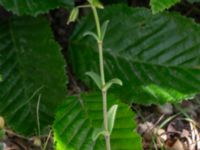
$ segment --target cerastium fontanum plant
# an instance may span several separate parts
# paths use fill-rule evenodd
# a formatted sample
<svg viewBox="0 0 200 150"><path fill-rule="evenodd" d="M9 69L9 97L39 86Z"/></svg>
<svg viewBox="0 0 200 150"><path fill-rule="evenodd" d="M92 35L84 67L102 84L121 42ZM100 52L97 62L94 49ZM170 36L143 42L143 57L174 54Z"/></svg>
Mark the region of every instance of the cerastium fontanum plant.
<svg viewBox="0 0 200 150"><path fill-rule="evenodd" d="M68 22L68 23L72 22L76 20L78 16L80 7L81 8L91 8L91 9L93 13L96 26L96 33L90 32L92 31L85 32L83 36L92 36L96 41L98 45L99 59L99 63L100 75L94 72L87 72L86 75L90 76L95 83L101 91L102 95L103 109L103 118L104 120L102 129L97 129L93 135L93 139L95 140L100 135L104 135L106 144L106 148L107 150L111 150L110 137L112 130L114 126L115 118L118 106L119 105L113 105L109 110L108 112L107 107L107 92L110 87L114 84L117 84L122 85L122 81L116 78L109 80L111 81L106 82L105 78L104 69L103 49L103 43L105 35L109 21L105 21L101 26L97 10L98 9L102 9L104 8L102 4L97 0L88 0L88 4L75 7L71 12Z"/></svg>

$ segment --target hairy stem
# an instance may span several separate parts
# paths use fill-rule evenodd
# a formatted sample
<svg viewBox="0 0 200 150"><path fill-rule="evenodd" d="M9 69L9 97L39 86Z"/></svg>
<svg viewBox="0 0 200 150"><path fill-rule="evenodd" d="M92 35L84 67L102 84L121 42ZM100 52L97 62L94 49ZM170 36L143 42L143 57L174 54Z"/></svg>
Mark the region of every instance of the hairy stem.
<svg viewBox="0 0 200 150"><path fill-rule="evenodd" d="M104 64L103 59L104 61L103 56L103 42L101 41L98 42L99 56L99 63L100 67L99 65L100 69L100 73L102 85L103 88L105 85L105 79L104 70L104 66L103 62Z"/></svg>
<svg viewBox="0 0 200 150"><path fill-rule="evenodd" d="M96 25L97 33L99 40L96 42L98 42L99 57L100 73L101 78L102 90L101 89L102 93L103 107L103 108L104 128L106 132L105 137L106 146L106 150L111 150L110 139L110 134L108 128L108 120L107 103L107 91L102 88L105 86L105 79L104 68L103 59L104 61L103 56L103 41L100 40L101 38L101 32L100 23L96 8L93 6L91 6L94 16Z"/></svg>
<svg viewBox="0 0 200 150"><path fill-rule="evenodd" d="M108 119L107 115L108 117L107 108L107 91L102 91L103 103L103 111L104 123L104 127L106 131L105 137L106 147L107 150L111 150L110 139L110 134L108 130L108 121L107 117Z"/></svg>
<svg viewBox="0 0 200 150"><path fill-rule="evenodd" d="M97 33L98 37L101 37L101 31L99 19L96 8L93 6L91 6L93 13L96 25Z"/></svg>

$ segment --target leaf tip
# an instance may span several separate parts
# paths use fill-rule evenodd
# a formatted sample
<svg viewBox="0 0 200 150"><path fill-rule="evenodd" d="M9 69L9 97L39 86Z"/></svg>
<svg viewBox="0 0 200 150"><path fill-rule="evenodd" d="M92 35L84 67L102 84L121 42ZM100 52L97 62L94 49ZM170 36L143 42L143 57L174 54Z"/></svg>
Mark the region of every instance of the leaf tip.
<svg viewBox="0 0 200 150"><path fill-rule="evenodd" d="M74 8L73 8L68 19L67 24L68 26L71 22L75 22L78 17L79 13L79 9L80 8L76 7Z"/></svg>
<svg viewBox="0 0 200 150"><path fill-rule="evenodd" d="M89 72L84 73L92 79L99 89L101 89L101 80L100 76L96 73L91 71Z"/></svg>

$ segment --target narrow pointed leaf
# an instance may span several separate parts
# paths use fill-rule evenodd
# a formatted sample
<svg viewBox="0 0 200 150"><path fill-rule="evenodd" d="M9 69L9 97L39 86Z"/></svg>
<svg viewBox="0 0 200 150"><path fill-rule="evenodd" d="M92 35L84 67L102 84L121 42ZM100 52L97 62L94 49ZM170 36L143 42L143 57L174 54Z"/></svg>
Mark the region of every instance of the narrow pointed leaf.
<svg viewBox="0 0 200 150"><path fill-rule="evenodd" d="M58 110L53 127L54 133L54 138L56 145L56 150L106 150L105 144L105 140L103 136L101 136L94 141L92 137L94 133L97 128L102 128L103 118L102 111L103 113L102 106L102 99L101 94L97 94L93 93L94 94L81 95L81 98L73 97L68 98L65 102ZM116 117L115 124L111 136L111 144L112 150L120 150L124 149L129 150L141 150L141 140L140 136L136 133L135 128L136 130L136 124L133 120L134 114L127 105L123 104L118 101L112 96L108 96L108 107L110 107L117 103L118 109Z"/></svg>
<svg viewBox="0 0 200 150"><path fill-rule="evenodd" d="M87 31L83 34L84 38L86 36L92 36L96 41L100 41L99 40L98 36L94 33L89 31Z"/></svg>
<svg viewBox="0 0 200 150"><path fill-rule="evenodd" d="M101 40L103 41L104 38L106 33L109 22L109 20L105 21L102 25L101 30Z"/></svg>
<svg viewBox="0 0 200 150"><path fill-rule="evenodd" d="M193 20L184 17L179 14L171 12L170 13L164 12L153 16L149 9L141 8L132 8L122 5L114 5L104 9L104 10L100 15L100 20L110 20L104 41L104 61L106 78L111 78L116 75L123 83L123 87L115 86L110 90L122 99L128 100L126 102L131 103L133 102L143 104L174 102L179 102L184 99L189 99L196 95L200 90L200 36L200 25L196 24ZM86 78L83 74L90 68L91 70L98 71L98 52L96 46L92 44L94 40L88 37L83 39L82 35L86 30L95 31L95 27L92 14L80 22L70 39L71 43L69 48L70 52L69 60L73 66L73 70L77 78L81 80L92 89L95 90L94 86ZM86 59L88 63L84 63ZM81 54L79 52L81 48Z"/></svg>
<svg viewBox="0 0 200 150"><path fill-rule="evenodd" d="M118 105L114 105L109 109L108 114L108 129L110 134L112 134L112 132L115 122L116 115L118 107Z"/></svg>
<svg viewBox="0 0 200 150"><path fill-rule="evenodd" d="M117 78L116 78L114 79L113 79L106 83L106 84L104 88L106 90L107 90L114 84L116 84L122 86L123 84L121 80Z"/></svg>
<svg viewBox="0 0 200 150"><path fill-rule="evenodd" d="M99 75L94 72L90 71L92 72L86 72L86 76L87 75L92 79L99 89L101 89L101 79Z"/></svg>
<svg viewBox="0 0 200 150"><path fill-rule="evenodd" d="M79 14L79 9L80 8L76 7L74 8L73 8L71 12L68 20L67 23L68 24L72 22L75 22Z"/></svg>

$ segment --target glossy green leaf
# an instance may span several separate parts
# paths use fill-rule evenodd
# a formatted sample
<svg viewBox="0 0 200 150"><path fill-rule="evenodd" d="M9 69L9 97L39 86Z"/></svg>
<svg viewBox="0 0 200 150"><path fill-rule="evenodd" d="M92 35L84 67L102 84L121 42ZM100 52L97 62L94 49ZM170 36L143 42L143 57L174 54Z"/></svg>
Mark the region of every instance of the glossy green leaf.
<svg viewBox="0 0 200 150"><path fill-rule="evenodd" d="M0 5L1 5L9 11L11 11L15 14L20 15L30 15L37 16L39 14L45 13L52 9L54 9L60 7L60 6L65 7L72 7L74 3L74 1L72 0L0 0Z"/></svg>
<svg viewBox="0 0 200 150"><path fill-rule="evenodd" d="M69 97L65 102L58 110L53 128L54 130L54 138L56 146L56 150L105 150L105 141L102 135L94 142L92 136L96 129L102 128L103 121L103 117L102 102L101 94L90 94L88 95L83 95L79 98L75 97ZM115 104L119 105L116 117L115 123L111 137L111 142L112 150L120 150L124 149L129 150L141 150L141 140L140 136L136 133L135 129L137 124L133 121L134 115L130 108L126 105L119 102L112 96L108 96L108 109Z"/></svg>
<svg viewBox="0 0 200 150"><path fill-rule="evenodd" d="M41 134L46 133L45 130L52 123L56 107L65 99L66 93L66 80L65 63L58 44L54 41L52 32L48 22L45 18L39 17L40 18L22 17L14 17L7 20L0 20L0 72L3 76L3 80L0 84L0 114L4 117L6 122L9 127L21 134L30 135L36 134L38 131L37 120L39 120ZM36 114L37 104L40 97L39 113L38 118Z"/></svg>
<svg viewBox="0 0 200 150"><path fill-rule="evenodd" d="M123 86L113 86L111 91L129 103L135 102L142 104L173 102L178 102L184 99L190 98L200 91L200 26L190 19L183 17L176 13L165 13L154 15L153 16L150 10L143 8L129 8L128 6L120 5L114 5L104 9L100 14L101 20L110 20L104 42L104 60L106 79L110 79L116 76L123 81ZM93 90L95 89L89 80L85 77L84 73L89 69L96 71L98 71L98 50L93 38L81 36L86 30L95 31L95 26L93 16L89 16L82 20L75 30L70 41L70 55L69 59L72 65L73 70L77 78L80 79Z"/></svg>
<svg viewBox="0 0 200 150"><path fill-rule="evenodd" d="M104 88L106 90L107 90L114 84L116 84L122 86L123 84L121 80L117 78L115 78L107 82Z"/></svg>
<svg viewBox="0 0 200 150"><path fill-rule="evenodd" d="M112 134L112 132L115 122L116 115L118 107L118 105L114 105L109 109L108 114L108 129L110 134Z"/></svg>
<svg viewBox="0 0 200 150"><path fill-rule="evenodd" d="M95 83L100 90L101 90L101 86L102 88L101 83L101 79L99 75L94 72L90 71L92 72L86 72L86 76L87 74L90 78L91 76L91 78Z"/></svg>
<svg viewBox="0 0 200 150"><path fill-rule="evenodd" d="M75 22L79 14L79 9L80 8L77 7L73 8L70 14L67 24L72 23L70 22Z"/></svg>
<svg viewBox="0 0 200 150"><path fill-rule="evenodd" d="M157 14L156 13L164 11L164 10L169 8L177 3L181 1L182 0L150 0L150 3L153 14Z"/></svg>

